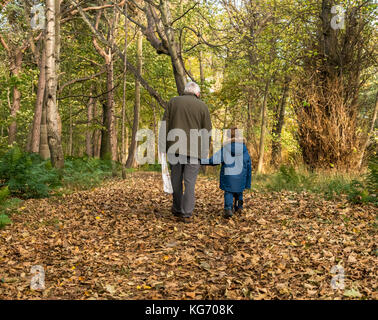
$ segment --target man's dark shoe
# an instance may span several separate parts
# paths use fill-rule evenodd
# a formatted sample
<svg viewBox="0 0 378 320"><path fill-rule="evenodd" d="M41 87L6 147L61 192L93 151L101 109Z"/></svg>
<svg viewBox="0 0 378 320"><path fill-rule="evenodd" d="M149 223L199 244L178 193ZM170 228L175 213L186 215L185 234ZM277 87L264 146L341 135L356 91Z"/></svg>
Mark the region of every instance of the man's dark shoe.
<svg viewBox="0 0 378 320"><path fill-rule="evenodd" d="M172 208L171 210L172 214L176 217L179 217L183 215L184 214L180 212L175 210Z"/></svg>
<svg viewBox="0 0 378 320"><path fill-rule="evenodd" d="M172 211L172 214L177 217L181 217L183 215L181 214L183 213L179 212Z"/></svg>
<svg viewBox="0 0 378 320"><path fill-rule="evenodd" d="M187 223L191 223L192 219L191 217L187 217L180 215L182 216L177 216L177 220L180 222Z"/></svg>
<svg viewBox="0 0 378 320"><path fill-rule="evenodd" d="M232 217L233 213L231 209L225 209L224 212L224 218L228 218L227 219Z"/></svg>

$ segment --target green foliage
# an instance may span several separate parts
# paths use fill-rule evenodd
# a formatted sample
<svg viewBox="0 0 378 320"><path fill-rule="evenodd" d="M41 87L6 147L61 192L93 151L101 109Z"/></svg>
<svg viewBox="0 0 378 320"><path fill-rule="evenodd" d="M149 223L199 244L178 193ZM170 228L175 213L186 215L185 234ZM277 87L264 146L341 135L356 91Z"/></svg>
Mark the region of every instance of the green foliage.
<svg viewBox="0 0 378 320"><path fill-rule="evenodd" d="M3 187L5 188L0 189L0 207L2 207L10 193L8 189L8 187ZM7 225L11 223L11 221L9 217L7 215L0 212L0 229L4 228Z"/></svg>
<svg viewBox="0 0 378 320"><path fill-rule="evenodd" d="M278 173L273 176L270 183L267 184L267 190L273 191L288 190L298 192L305 190L309 190L313 189L314 183L316 176L313 174L302 174L296 171L294 167L290 166L281 166Z"/></svg>
<svg viewBox="0 0 378 320"><path fill-rule="evenodd" d="M96 186L104 179L112 175L114 171L119 169L116 164L109 160L103 160L92 158L77 158L69 157L65 159L65 167L61 172L53 168L50 161L41 159L39 155L23 152L17 146L12 148L0 158L0 180L2 184L7 186L11 194L24 198L36 198L47 197L55 187L62 186L75 189L82 188L88 188Z"/></svg>
<svg viewBox="0 0 378 320"><path fill-rule="evenodd" d="M374 156L370 161L368 165L368 173L366 178L366 182L367 188L371 194L373 194L377 195L378 191L378 156Z"/></svg>
<svg viewBox="0 0 378 320"><path fill-rule="evenodd" d="M10 219L7 215L3 214L0 214L0 229L4 228L7 225L11 224L11 220Z"/></svg>
<svg viewBox="0 0 378 320"><path fill-rule="evenodd" d="M69 187L76 188L90 188L95 186L99 184L103 180L107 177L112 176L113 170L118 170L120 166L110 160L102 160L94 158L86 158L88 157L79 158L69 157L65 159L65 165L62 182L64 186Z"/></svg>
<svg viewBox="0 0 378 320"><path fill-rule="evenodd" d="M369 162L368 167L368 172L365 176L363 181L359 181L353 180L350 186L350 190L348 194L348 199L353 203L360 204L370 202L374 203L376 206L378 203L377 195L378 191L378 161L377 157L373 157Z"/></svg>
<svg viewBox="0 0 378 320"><path fill-rule="evenodd" d="M342 176L336 176L331 179L326 183L324 185L323 190L321 190L324 194L326 199L330 200L336 197L341 194L345 194L349 195L352 191L352 183L344 177ZM359 181L355 180L357 183L361 183Z"/></svg>
<svg viewBox="0 0 378 320"><path fill-rule="evenodd" d="M253 177L252 189L269 192L273 191L278 192L285 190L296 192L306 191L321 194L328 200L334 199L344 194L350 202L356 204L360 204L370 202L377 204L378 175L377 174L377 160L375 159L370 161L369 166L369 171L367 175L360 177L354 177L353 179L347 175L338 174L333 175L318 173L309 173L305 171L301 172L290 166L281 166L278 172L271 175L265 174L257 175Z"/></svg>
<svg viewBox="0 0 378 320"><path fill-rule="evenodd" d="M358 204L365 203L369 201L369 193L362 182L354 180L353 180L351 184L350 185L350 189L348 193L348 200L353 203Z"/></svg>
<svg viewBox="0 0 378 320"><path fill-rule="evenodd" d="M32 154L21 151L18 146L12 148L4 155L0 159L0 180L2 184L8 186L9 190L12 195L18 195L25 198L39 198L48 196L50 187L53 187L59 184L59 177L58 173L51 165L49 161L43 161L38 154Z"/></svg>
<svg viewBox="0 0 378 320"><path fill-rule="evenodd" d="M10 194L8 187L7 186L1 189L0 190L0 205L3 204L6 199Z"/></svg>
<svg viewBox="0 0 378 320"><path fill-rule="evenodd" d="M161 164L157 163L153 164L146 164L140 167L142 168L139 168L143 171L151 171L160 172L161 170Z"/></svg>

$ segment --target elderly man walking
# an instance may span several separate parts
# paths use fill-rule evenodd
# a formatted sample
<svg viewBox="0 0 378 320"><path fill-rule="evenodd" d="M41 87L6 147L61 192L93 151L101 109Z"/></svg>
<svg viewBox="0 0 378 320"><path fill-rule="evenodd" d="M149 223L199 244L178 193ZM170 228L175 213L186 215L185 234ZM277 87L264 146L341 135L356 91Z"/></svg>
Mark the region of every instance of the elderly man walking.
<svg viewBox="0 0 378 320"><path fill-rule="evenodd" d="M159 146L163 140L165 146L165 150L160 147L161 152L167 151L167 158L171 168L171 177L173 192L173 196L172 213L183 222L190 222L195 205L195 185L200 167L200 159L204 158L208 155L209 149L211 128L212 126L208 108L205 103L200 100L200 88L195 82L190 82L185 85L184 95L172 98L169 102L164 114L162 125L166 125L166 132L160 130Z"/></svg>

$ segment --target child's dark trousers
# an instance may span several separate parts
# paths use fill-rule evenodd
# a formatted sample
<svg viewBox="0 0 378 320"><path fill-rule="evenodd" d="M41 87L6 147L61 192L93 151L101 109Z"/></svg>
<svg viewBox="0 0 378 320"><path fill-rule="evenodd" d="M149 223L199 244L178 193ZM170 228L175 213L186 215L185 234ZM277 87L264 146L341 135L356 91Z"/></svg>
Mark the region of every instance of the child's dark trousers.
<svg viewBox="0 0 378 320"><path fill-rule="evenodd" d="M234 208L235 211L243 208L243 192L237 193L229 192L225 191L224 194L224 209L228 210L232 210Z"/></svg>

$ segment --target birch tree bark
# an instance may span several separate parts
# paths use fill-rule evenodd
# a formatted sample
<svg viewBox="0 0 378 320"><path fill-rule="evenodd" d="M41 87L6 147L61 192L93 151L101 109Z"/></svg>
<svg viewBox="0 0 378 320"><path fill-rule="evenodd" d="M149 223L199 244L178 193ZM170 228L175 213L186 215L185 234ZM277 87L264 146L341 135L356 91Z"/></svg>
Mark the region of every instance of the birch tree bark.
<svg viewBox="0 0 378 320"><path fill-rule="evenodd" d="M55 0L46 0L46 16L47 20L46 41L46 108L47 130L48 143L49 147L52 165L56 168L64 168L64 157L59 126L59 118L56 100L57 85L56 64L55 56L56 54L56 31L55 27L56 13Z"/></svg>

